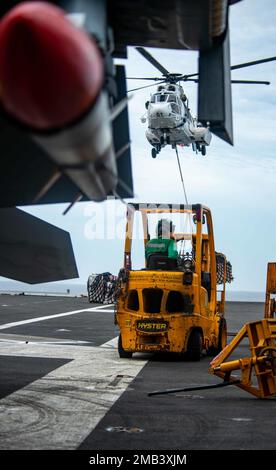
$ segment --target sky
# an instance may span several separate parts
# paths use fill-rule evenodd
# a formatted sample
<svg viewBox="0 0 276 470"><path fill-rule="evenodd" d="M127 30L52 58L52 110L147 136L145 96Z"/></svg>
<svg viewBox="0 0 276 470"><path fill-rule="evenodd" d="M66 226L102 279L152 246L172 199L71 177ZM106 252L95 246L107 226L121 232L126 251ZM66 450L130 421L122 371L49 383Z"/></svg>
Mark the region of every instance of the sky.
<svg viewBox="0 0 276 470"><path fill-rule="evenodd" d="M276 161L276 61L231 72L234 79L269 80L272 85L232 85L232 96L234 132L234 147L213 136L205 157L197 155L188 147L180 148L179 152L189 203L202 203L210 207L213 216L216 250L223 252L232 263L235 280L229 288L233 290L263 291L265 287L267 261L276 261L276 207L275 203ZM61 215L66 205L23 207L26 211L70 232L80 277L76 282L86 282L88 274L109 271L116 275L123 263L123 241L125 206L119 201L109 201L101 203L77 203L66 216ZM145 112L144 104L155 87L133 93L129 103L129 113L135 200L141 202L183 203L183 193L174 150L169 147L164 148L155 160L151 158L151 147L145 136L146 124L141 123L140 118ZM244 0L230 7L230 40L232 65L276 55L276 0ZM157 49L148 50L171 72L192 73L197 71L198 52ZM126 66L127 76L155 76L158 72L133 48L128 48L128 59L115 61ZM187 82L184 87L193 116L197 111L197 85ZM148 82L128 81L129 89L144 85ZM136 263L143 262L142 242L136 259Z"/></svg>

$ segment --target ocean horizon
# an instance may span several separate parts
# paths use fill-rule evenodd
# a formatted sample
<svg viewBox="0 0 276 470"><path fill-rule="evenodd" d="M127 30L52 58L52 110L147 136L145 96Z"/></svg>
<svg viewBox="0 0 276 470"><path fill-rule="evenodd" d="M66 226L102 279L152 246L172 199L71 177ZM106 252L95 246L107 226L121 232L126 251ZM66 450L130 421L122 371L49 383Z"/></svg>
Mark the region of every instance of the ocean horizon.
<svg viewBox="0 0 276 470"><path fill-rule="evenodd" d="M6 294L17 295L21 294L30 295L53 295L73 297L78 296L86 296L87 292L86 283L76 283L68 281L64 281L49 283L31 285L16 281L8 280L0 280L0 294ZM265 302L265 292L259 291L242 291L226 290L226 301L253 302Z"/></svg>

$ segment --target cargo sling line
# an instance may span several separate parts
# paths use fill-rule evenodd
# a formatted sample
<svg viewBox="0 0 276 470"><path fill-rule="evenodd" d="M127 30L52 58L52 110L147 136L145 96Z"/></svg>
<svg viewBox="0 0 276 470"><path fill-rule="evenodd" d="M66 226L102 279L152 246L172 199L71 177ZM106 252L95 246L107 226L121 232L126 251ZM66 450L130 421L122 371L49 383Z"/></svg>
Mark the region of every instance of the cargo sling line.
<svg viewBox="0 0 276 470"><path fill-rule="evenodd" d="M177 159L180 175L183 189L185 201L188 206L188 203L189 205L187 196L186 192L185 185L184 181L181 167L179 157L177 146L175 147Z"/></svg>
<svg viewBox="0 0 276 470"><path fill-rule="evenodd" d="M182 185L184 196L185 202L188 206L189 205L186 190L183 175L180 162L179 157L177 146L175 148L179 171ZM185 241L183 240L181 241L180 250L180 254L184 255L185 249ZM189 217L190 227L192 227L191 218L190 214Z"/></svg>
<svg viewBox="0 0 276 470"><path fill-rule="evenodd" d="M186 191L185 184L182 171L180 162L179 157L177 146L175 147L177 159L180 176L183 190L185 202L188 206L189 204ZM113 193L113 195L117 198L125 205L129 208L130 208L129 204L118 194L116 190L114 190ZM184 252L184 248L185 244L183 239L181 242L181 245L180 252ZM190 220L190 224L192 225L191 222Z"/></svg>

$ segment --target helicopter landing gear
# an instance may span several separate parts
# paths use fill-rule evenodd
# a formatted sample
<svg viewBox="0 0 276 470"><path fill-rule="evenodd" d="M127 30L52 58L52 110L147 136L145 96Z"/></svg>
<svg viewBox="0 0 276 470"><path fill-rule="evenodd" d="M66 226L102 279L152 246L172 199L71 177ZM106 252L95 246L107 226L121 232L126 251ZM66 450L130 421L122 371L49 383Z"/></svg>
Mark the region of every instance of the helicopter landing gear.
<svg viewBox="0 0 276 470"><path fill-rule="evenodd" d="M156 148L152 148L151 151L152 158L156 158L158 152L157 152Z"/></svg>
<svg viewBox="0 0 276 470"><path fill-rule="evenodd" d="M193 150L197 149L196 150L197 153L197 151L199 152L203 155L201 156L205 156L206 154L206 146L202 144L201 146L198 142L195 144L193 142L192 146L193 144ZM195 145L195 149L194 146Z"/></svg>
<svg viewBox="0 0 276 470"><path fill-rule="evenodd" d="M161 146L162 145L158 144L156 146L152 148L151 152L152 158L156 158L157 154L161 151Z"/></svg>

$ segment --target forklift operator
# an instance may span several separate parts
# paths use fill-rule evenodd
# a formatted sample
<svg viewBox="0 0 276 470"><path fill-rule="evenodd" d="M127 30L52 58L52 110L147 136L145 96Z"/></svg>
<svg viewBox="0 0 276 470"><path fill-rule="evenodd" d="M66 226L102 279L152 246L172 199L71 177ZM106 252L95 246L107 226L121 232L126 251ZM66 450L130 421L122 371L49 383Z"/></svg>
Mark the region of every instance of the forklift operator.
<svg viewBox="0 0 276 470"><path fill-rule="evenodd" d="M155 254L162 254L170 258L177 259L178 257L178 253L176 243L173 234L175 227L171 221L167 219L162 219L158 221L156 232L158 238L153 238L147 242L145 250L147 260L150 255Z"/></svg>

